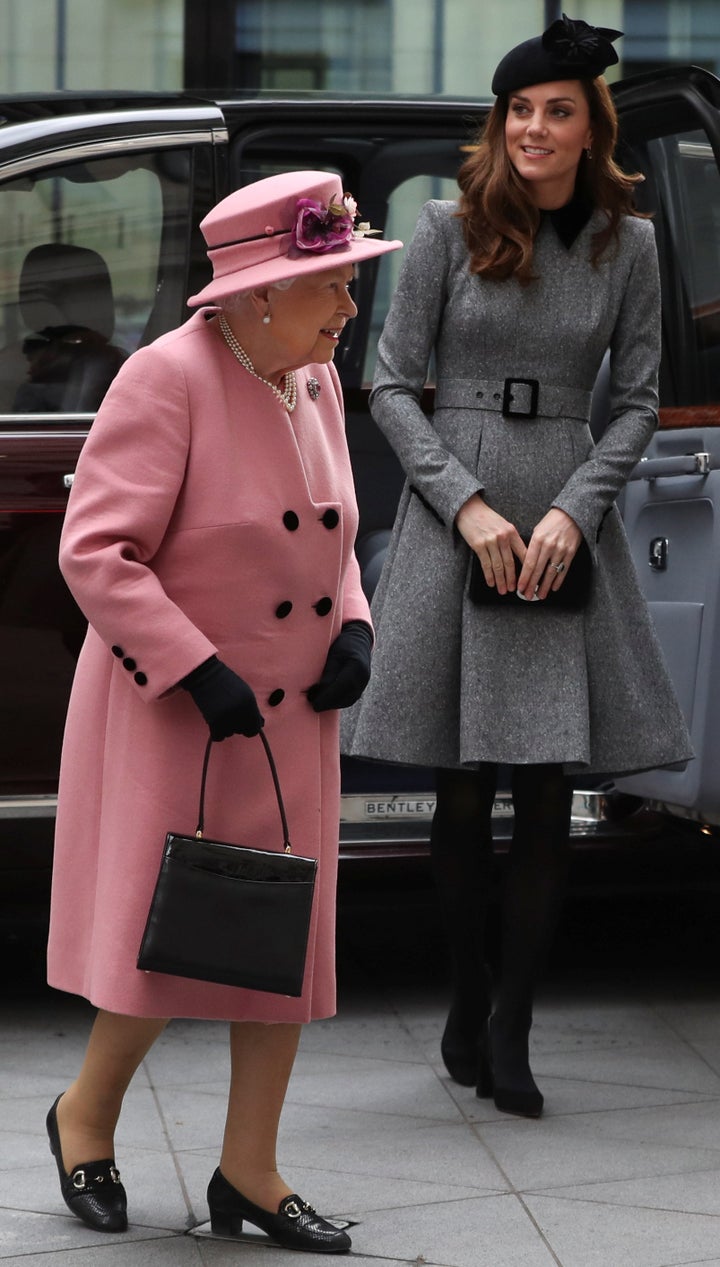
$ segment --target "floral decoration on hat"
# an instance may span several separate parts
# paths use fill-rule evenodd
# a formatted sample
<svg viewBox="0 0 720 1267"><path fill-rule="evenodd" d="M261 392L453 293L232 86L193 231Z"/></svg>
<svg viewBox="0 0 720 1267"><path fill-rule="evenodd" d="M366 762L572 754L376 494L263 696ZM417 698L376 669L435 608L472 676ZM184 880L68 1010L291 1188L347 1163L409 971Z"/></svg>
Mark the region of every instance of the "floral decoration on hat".
<svg viewBox="0 0 720 1267"><path fill-rule="evenodd" d="M314 199L300 198L296 205L296 218L291 233L293 243L299 250L320 253L326 252L355 239L379 232L371 228L368 222L360 222L355 228L355 221L358 215L357 204L352 195L346 193L341 203L332 201L327 207Z"/></svg>
<svg viewBox="0 0 720 1267"><path fill-rule="evenodd" d="M621 36L622 32L607 28L591 26L581 19L572 20L563 13L562 17L551 24L541 37L543 48L571 64L587 62L592 63L596 58L598 53L609 56L608 65L617 62L617 56L610 43Z"/></svg>

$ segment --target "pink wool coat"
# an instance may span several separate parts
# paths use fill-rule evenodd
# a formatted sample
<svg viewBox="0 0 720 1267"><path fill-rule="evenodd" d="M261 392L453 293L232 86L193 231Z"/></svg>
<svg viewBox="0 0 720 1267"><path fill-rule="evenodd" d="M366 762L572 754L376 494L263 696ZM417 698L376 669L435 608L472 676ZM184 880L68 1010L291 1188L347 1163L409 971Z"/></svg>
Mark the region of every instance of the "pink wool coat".
<svg viewBox="0 0 720 1267"><path fill-rule="evenodd" d="M90 623L71 694L62 758L55 851L48 960L50 985L88 997L96 1006L127 1015L300 1022L335 1012L335 906L339 805L338 713L314 713L303 692L320 677L329 647L345 621L370 618L353 550L357 511L344 432L340 385L333 366L309 366L297 373L298 404L291 416L268 388L241 368L205 309L180 328L134 354L120 371L103 403L78 463L61 544L61 570ZM214 653L252 684L279 771L294 851L319 859L303 997L290 998L138 971L136 959L167 831L194 831L207 724L178 680ZM281 827L266 758L259 740L235 736L212 747L205 830L217 838L264 848L281 848ZM307 391L311 375L321 384L317 401Z"/></svg>

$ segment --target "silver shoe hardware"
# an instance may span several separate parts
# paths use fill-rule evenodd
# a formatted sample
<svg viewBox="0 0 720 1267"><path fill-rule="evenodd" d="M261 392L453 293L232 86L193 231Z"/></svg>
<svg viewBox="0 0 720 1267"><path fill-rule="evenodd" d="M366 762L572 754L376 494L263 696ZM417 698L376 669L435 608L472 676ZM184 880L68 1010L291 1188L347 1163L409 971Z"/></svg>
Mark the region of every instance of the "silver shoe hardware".
<svg viewBox="0 0 720 1267"><path fill-rule="evenodd" d="M303 1211L296 1201L294 1201L287 1204L284 1209L284 1213L291 1218L298 1218L302 1215Z"/></svg>
<svg viewBox="0 0 720 1267"><path fill-rule="evenodd" d="M83 1192L88 1185L85 1169L80 1169L73 1174L72 1185L75 1190ZM115 1166L110 1166L110 1177L113 1183L121 1183L120 1172ZM90 1182L99 1184L104 1182L105 1176L101 1173L91 1177Z"/></svg>

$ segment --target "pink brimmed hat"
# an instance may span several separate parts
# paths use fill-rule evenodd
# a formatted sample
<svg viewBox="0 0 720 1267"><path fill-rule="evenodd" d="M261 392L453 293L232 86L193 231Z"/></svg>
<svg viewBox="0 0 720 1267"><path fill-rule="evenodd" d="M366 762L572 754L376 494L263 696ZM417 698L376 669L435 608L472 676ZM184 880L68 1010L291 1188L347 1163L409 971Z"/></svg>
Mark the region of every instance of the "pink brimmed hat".
<svg viewBox="0 0 720 1267"><path fill-rule="evenodd" d="M403 242L378 240L371 226L360 219L356 203L343 189L338 176L328 172L302 171L270 176L238 190L219 202L200 224L213 268L213 281L187 300L189 306L215 303L237 292L289 278L366 260L401 247Z"/></svg>

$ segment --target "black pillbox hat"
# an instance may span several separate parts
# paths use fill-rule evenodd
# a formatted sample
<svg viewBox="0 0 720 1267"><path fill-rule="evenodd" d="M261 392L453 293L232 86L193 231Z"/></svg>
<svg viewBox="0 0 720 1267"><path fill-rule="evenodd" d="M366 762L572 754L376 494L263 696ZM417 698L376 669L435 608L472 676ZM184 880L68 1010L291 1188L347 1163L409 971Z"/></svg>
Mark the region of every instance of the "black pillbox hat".
<svg viewBox="0 0 720 1267"><path fill-rule="evenodd" d="M493 94L509 93L530 85L568 79L593 79L601 75L607 67L618 63L619 58L611 43L623 33L609 28L594 27L581 20L573 20L564 15L554 22L542 35L523 42L509 51L498 64L492 82Z"/></svg>

